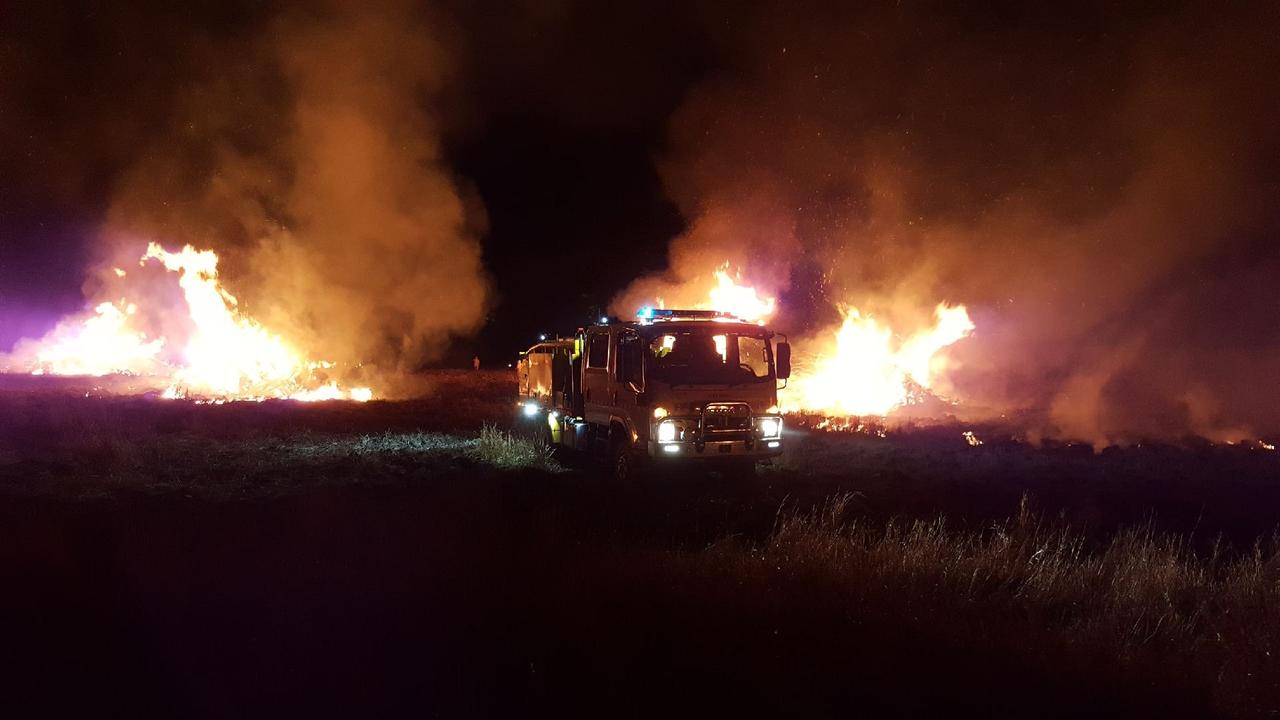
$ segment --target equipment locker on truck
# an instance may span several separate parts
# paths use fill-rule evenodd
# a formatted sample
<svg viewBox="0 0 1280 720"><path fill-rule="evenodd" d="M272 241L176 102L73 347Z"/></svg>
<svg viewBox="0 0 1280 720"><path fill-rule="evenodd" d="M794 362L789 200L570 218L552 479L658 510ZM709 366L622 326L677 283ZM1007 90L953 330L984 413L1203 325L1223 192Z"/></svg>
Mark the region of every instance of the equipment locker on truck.
<svg viewBox="0 0 1280 720"><path fill-rule="evenodd" d="M782 420L777 407L778 382L790 376L790 346L765 327L720 312L644 309L634 322L605 321L577 332L574 337L536 344L523 354L517 367L522 414L544 425L543 434L551 444L607 456L613 474L622 480L633 474L638 463L696 463L746 470L783 452Z"/></svg>

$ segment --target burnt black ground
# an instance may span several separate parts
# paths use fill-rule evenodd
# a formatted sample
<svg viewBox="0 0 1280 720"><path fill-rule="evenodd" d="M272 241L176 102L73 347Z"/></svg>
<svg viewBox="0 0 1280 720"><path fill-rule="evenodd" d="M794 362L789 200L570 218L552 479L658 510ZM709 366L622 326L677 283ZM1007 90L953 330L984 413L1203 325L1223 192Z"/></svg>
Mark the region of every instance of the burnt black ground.
<svg viewBox="0 0 1280 720"><path fill-rule="evenodd" d="M1102 538L1117 525L1148 522L1245 547L1280 521L1277 457L1249 449L1152 447L1102 453L993 443L972 449L948 429L880 438L796 434L787 461L751 480L663 476L634 488L613 488L582 467L559 473L498 469L448 452L418 457L298 456L292 448L382 430L472 431L481 421L509 419L506 379L451 378L428 400L363 407L269 405L204 407L128 398L85 398L29 389L0 396L0 632L0 699L11 717L55 715L218 717L287 715L435 717L725 715L914 717L934 715L1196 717L1223 713L1210 685L1185 658L1137 662L1036 637L1013 637L998 617L981 627L906 613L892 603L855 609L824 575L745 575L707 546L728 547L767 536L780 507L802 508L852 490L858 512L874 518L947 516L975 528L1015 512L1024 493L1038 507Z"/></svg>

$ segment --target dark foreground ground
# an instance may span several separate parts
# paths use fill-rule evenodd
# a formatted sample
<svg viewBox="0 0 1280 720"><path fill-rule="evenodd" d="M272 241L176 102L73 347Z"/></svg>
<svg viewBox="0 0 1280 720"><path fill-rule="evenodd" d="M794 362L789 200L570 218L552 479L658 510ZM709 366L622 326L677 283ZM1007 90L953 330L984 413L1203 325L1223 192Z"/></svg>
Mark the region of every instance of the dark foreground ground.
<svg viewBox="0 0 1280 720"><path fill-rule="evenodd" d="M572 458L548 459L529 443L482 425L511 425L511 387L505 374L444 373L428 399L401 403L196 405L132 397L100 397L90 385L8 378L0 382L0 715L179 716L725 716L1274 717L1280 710L1280 569L1272 534L1280 520L1280 454L1260 447L1148 446L1095 453L1075 446L1033 447L1010 440L997 428L941 425L877 435L791 432L785 460L751 479L658 476L634 487L614 488ZM971 448L965 428L985 442Z"/></svg>

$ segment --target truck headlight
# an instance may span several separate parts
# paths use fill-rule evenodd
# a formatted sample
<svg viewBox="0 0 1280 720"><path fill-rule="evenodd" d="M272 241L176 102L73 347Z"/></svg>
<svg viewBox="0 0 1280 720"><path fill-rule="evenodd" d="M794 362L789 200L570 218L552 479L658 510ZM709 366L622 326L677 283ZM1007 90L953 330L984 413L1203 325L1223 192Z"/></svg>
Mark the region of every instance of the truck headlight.
<svg viewBox="0 0 1280 720"><path fill-rule="evenodd" d="M759 429L763 438L780 438L782 427L782 417L762 417L757 419Z"/></svg>
<svg viewBox="0 0 1280 720"><path fill-rule="evenodd" d="M675 422L670 420L666 420L658 424L657 433L657 438L658 442L675 442L677 434L677 428Z"/></svg>

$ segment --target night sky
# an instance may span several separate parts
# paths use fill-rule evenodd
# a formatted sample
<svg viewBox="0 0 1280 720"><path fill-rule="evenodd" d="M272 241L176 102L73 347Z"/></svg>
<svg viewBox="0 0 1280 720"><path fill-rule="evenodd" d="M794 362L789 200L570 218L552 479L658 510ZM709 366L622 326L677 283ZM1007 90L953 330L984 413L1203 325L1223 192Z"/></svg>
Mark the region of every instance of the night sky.
<svg viewBox="0 0 1280 720"><path fill-rule="evenodd" d="M903 327L918 327L936 302L966 303L979 331L954 349L950 392L989 408L1045 407L1060 427L1084 434L1280 429L1278 231L1280 218L1280 92L1271 78L1279 64L1277 4L1140 3L598 3L565 1L401 3L6 3L0 10L0 351L105 291L101 271L147 238L219 249L226 282L258 316L310 333L323 353L404 368L467 364L472 354L502 366L541 332L564 331L728 261L783 302L777 325L797 337L817 336L851 304Z"/></svg>

